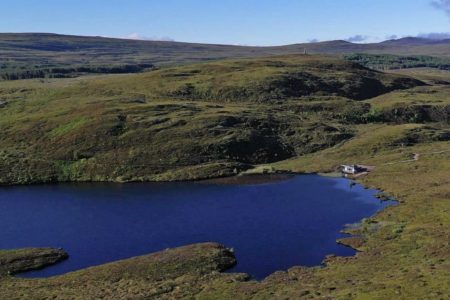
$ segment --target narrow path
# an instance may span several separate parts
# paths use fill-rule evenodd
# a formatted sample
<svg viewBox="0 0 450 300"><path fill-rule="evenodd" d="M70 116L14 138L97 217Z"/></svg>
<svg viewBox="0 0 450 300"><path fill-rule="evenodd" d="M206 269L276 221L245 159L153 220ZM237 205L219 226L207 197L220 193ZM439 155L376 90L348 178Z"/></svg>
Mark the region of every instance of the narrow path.
<svg viewBox="0 0 450 300"><path fill-rule="evenodd" d="M413 157L412 159L400 161L387 163L383 165L391 165L399 163L405 163L418 161L421 157L421 156L425 155L440 154L450 152L450 150L446 150L442 151L438 151L425 153L413 153Z"/></svg>

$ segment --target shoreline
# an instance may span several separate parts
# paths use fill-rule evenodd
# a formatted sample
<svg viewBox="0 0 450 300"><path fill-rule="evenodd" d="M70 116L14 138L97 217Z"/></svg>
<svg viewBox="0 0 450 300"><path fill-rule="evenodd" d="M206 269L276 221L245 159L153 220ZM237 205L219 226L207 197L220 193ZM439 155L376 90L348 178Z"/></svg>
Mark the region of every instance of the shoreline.
<svg viewBox="0 0 450 300"><path fill-rule="evenodd" d="M340 178L337 173L306 173L284 172L277 172L279 173L267 174L250 174L219 178L207 180L193 181L186 181L186 183L211 184L226 185L266 184L267 183L283 181L288 180L296 176L307 175L314 175L337 178ZM286 271L292 268L300 267L310 269L326 265L333 257L344 258L355 258L360 251L359 247L354 245L353 240L361 238L361 235L346 232L346 224L344 224L340 232L349 236L335 239L336 243L352 249L356 251L354 255L346 256L337 256L333 253L330 253L325 256L320 264L314 266L306 267L299 265L293 265L282 271ZM128 260L134 258L132 257L124 259L118 260L103 264L88 267L78 270L72 271L58 275L56 277L88 269L94 268L112 263ZM363 223L367 218L371 218L386 208L383 208L374 214L366 217L357 222L359 228L363 227ZM276 271L261 279L252 279L258 282L261 282L279 271ZM187 244L176 248L198 245L196 244ZM76 184L83 182L62 182L57 184L71 183ZM150 255L158 253L163 251L156 251L144 255ZM141 182L144 183L171 183L169 182ZM89 183L115 183L113 182L86 182ZM61 261L57 261L45 266L50 266L58 263ZM39 277L34 279L44 279L49 277ZM365 187L362 183L358 182L361 186ZM127 184L128 182L119 184ZM351 180L343 177L344 179ZM251 279L253 277L249 275Z"/></svg>

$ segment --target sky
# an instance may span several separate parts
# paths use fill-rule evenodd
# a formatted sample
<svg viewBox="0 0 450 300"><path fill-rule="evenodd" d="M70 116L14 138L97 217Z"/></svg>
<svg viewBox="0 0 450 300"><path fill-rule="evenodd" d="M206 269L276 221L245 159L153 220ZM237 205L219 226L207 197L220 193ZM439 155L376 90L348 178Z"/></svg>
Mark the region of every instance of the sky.
<svg viewBox="0 0 450 300"><path fill-rule="evenodd" d="M0 32L47 32L65 34L157 40L173 40L185 42L249 45L280 45L304 42L342 39L354 42L374 42L407 36L442 37L450 37L450 0L210 0L0 0Z"/></svg>

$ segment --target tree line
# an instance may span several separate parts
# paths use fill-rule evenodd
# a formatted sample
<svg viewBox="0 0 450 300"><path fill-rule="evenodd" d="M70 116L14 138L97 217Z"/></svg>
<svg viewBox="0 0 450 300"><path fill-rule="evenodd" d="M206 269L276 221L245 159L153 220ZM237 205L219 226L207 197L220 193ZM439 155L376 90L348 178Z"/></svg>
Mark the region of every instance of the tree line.
<svg viewBox="0 0 450 300"><path fill-rule="evenodd" d="M107 66L93 66L87 65L71 67L43 67L35 66L27 67L21 66L20 68L3 65L0 71L0 78L3 80L14 80L40 78L64 78L73 77L85 74L112 74L135 73L156 68L153 64L130 64Z"/></svg>
<svg viewBox="0 0 450 300"><path fill-rule="evenodd" d="M350 61L358 63L369 68L380 70L387 70L398 69L413 68L424 67L435 68L445 70L450 70L450 58L445 58L429 56L423 56L419 55L415 56L384 55L366 54L352 54L344 56L344 58Z"/></svg>

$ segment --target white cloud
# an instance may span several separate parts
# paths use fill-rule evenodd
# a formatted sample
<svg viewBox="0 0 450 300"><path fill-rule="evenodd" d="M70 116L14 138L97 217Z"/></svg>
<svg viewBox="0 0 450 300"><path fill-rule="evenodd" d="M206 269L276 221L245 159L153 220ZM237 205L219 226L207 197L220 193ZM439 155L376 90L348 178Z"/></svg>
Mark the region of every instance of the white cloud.
<svg viewBox="0 0 450 300"><path fill-rule="evenodd" d="M175 40L171 38L166 36L159 37L157 36L152 36L150 37L142 35L136 32L134 32L124 36L120 37L125 39L140 40L159 41L173 41Z"/></svg>
<svg viewBox="0 0 450 300"><path fill-rule="evenodd" d="M131 33L125 36L123 36L123 38L137 40L144 40L145 38L137 33Z"/></svg>

